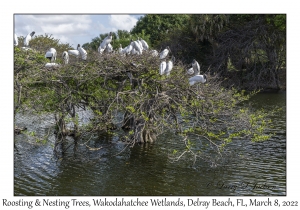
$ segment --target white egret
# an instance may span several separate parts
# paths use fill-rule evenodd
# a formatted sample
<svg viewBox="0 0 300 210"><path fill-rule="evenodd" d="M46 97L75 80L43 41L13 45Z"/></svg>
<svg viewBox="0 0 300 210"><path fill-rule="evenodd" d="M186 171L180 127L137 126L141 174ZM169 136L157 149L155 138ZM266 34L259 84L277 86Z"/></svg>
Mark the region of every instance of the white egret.
<svg viewBox="0 0 300 210"><path fill-rule="evenodd" d="M14 46L18 46L18 38L16 34L14 34Z"/></svg>
<svg viewBox="0 0 300 210"><path fill-rule="evenodd" d="M62 55L63 60L64 64L68 64L69 60L69 55L67 51L64 51Z"/></svg>
<svg viewBox="0 0 300 210"><path fill-rule="evenodd" d="M148 50L149 48L149 47L146 41L141 38L140 37L140 42L141 42L144 50Z"/></svg>
<svg viewBox="0 0 300 210"><path fill-rule="evenodd" d="M46 58L48 58L51 63L55 61L56 59L57 53L55 49L53 48L51 48L46 52L45 57Z"/></svg>
<svg viewBox="0 0 300 210"><path fill-rule="evenodd" d="M28 47L29 46L29 42L30 42L35 33L34 31L32 32L26 36L23 43L25 47Z"/></svg>
<svg viewBox="0 0 300 210"><path fill-rule="evenodd" d="M167 74L165 75L169 76L171 71L173 68L175 62L175 58L176 57L172 56L171 60L169 60L166 64L166 68L164 74Z"/></svg>
<svg viewBox="0 0 300 210"><path fill-rule="evenodd" d="M85 60L87 59L87 53L84 48L81 47L80 44L78 44L77 49L78 50L80 54L82 59Z"/></svg>
<svg viewBox="0 0 300 210"><path fill-rule="evenodd" d="M162 59L166 58L169 52L170 52L170 49L167 45L166 49L163 50L160 54L160 59Z"/></svg>
<svg viewBox="0 0 300 210"><path fill-rule="evenodd" d="M160 67L159 71L160 75L163 75L165 72L167 65L168 64L164 61L162 61L160 65Z"/></svg>

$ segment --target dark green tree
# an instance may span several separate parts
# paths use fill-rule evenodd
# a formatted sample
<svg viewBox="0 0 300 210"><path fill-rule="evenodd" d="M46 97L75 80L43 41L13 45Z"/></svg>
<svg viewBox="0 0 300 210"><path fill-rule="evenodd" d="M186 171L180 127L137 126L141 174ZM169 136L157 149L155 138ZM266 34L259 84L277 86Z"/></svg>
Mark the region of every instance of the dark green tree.
<svg viewBox="0 0 300 210"><path fill-rule="evenodd" d="M182 14L147 14L139 19L137 23L131 31L132 34L136 34L143 33L143 30L145 34L150 35L149 39L151 43L155 48L159 47L160 42L166 38L171 32L176 30L178 29L182 29L188 22L190 15Z"/></svg>

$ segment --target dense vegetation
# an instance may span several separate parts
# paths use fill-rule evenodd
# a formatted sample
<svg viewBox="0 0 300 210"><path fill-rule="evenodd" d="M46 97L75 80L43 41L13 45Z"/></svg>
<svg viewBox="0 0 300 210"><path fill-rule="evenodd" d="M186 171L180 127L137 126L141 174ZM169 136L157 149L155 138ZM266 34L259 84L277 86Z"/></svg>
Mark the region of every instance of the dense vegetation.
<svg viewBox="0 0 300 210"><path fill-rule="evenodd" d="M269 139L271 134L265 132L271 122L263 111L254 111L244 104L256 91L246 93L245 88L253 90L271 84L278 88L278 72L285 66L285 16L280 15L194 15L147 15L140 19L131 32L119 31L114 34L113 49L118 49L119 45L126 46L133 39L140 37L149 42L152 48L160 49L170 45L172 55L176 56L176 62L170 76L160 76L158 72L160 60L146 52L138 56L121 56L117 53L99 55L97 49L106 34L102 34L83 46L87 49L88 55L87 62L73 57L68 65L62 65L57 69L46 69L44 54L49 46L57 48L58 55L71 47L47 35L35 37L30 44L32 50L24 51L19 47L14 48L14 78L15 114L29 111L35 114L48 114L54 116L56 127L56 139L55 152L64 151L60 146L66 141L66 136L72 136L74 147L84 138L97 134L110 133L116 135L130 147L138 143L150 143L156 141L160 135L169 132L181 138L186 143L182 151L174 151L174 158L181 158L183 154L191 154L195 159L200 158L210 161L210 156L205 152L212 149L218 154L222 154L233 139L241 138L261 141ZM208 71L208 83L189 87L187 71L193 58L201 62L201 71ZM78 119L78 111L87 110L92 112L89 123L82 124ZM197 138L196 142L191 141L191 135ZM131 81L129 74L134 75ZM62 63L59 58L57 63Z"/></svg>

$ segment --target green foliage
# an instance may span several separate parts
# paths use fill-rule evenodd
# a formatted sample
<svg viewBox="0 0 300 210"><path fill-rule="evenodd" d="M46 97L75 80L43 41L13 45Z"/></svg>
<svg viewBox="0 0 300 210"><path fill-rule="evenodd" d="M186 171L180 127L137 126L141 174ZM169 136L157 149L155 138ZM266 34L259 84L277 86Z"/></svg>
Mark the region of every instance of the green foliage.
<svg viewBox="0 0 300 210"><path fill-rule="evenodd" d="M157 47L161 41L165 39L168 35L170 33L179 29L182 29L187 23L189 19L190 15L178 14L159 14L161 15L153 14L148 14L139 19L137 23L131 31L132 34L139 34L144 33L150 35L149 41L151 42L154 47Z"/></svg>
<svg viewBox="0 0 300 210"><path fill-rule="evenodd" d="M41 113L55 114L57 130L63 130L66 123L73 122L74 129L80 129L93 133L100 130L111 133L115 133L111 130L117 123L119 127L127 126L124 139L133 145L138 142L152 141L151 134L156 136L168 132L175 133L184 140L185 144L183 151L195 155L203 155L210 146L220 154L228 144L232 143L234 139L250 139L254 141L268 140L272 136L267 131L270 124L267 113L263 111L255 112L247 108L244 103L257 92L246 93L235 88L225 88L221 86L218 78L210 77L207 84L199 84L200 93L196 85L190 87L188 81L190 76L186 74L186 66L178 61L174 67L170 76L160 76L158 73L160 58L150 56L146 52L139 56L131 56L123 57L117 54L104 55L100 56L92 51L89 55L89 60L85 62L80 61L51 70L45 68L44 52L36 50L22 51L17 46L14 50L15 102L20 109L29 109ZM130 33L121 30L115 35L113 44L124 43L134 36L151 40L151 36L145 29L140 32ZM147 15L145 20L151 20L159 23L165 19L171 21L170 17L175 17L175 22L178 18L179 23L173 24L178 29L180 21L187 21L190 15L168 15L158 18L158 15ZM66 46L61 44L54 38L40 36L31 46L43 46L43 40L60 50L64 50ZM81 126L79 121L78 110L87 110L91 110L93 114L91 122L86 125ZM92 43L98 47L105 35L101 35ZM193 135L200 139L202 146L190 139ZM133 82L129 83L128 72L133 74ZM160 23L164 30L168 30L168 24ZM179 150L174 150L173 154L181 156ZM222 21L212 15L214 22ZM206 19L212 16L203 16L205 22L210 20ZM118 115L125 115L121 120ZM214 26L207 24L215 31ZM138 64L133 67L132 63Z"/></svg>

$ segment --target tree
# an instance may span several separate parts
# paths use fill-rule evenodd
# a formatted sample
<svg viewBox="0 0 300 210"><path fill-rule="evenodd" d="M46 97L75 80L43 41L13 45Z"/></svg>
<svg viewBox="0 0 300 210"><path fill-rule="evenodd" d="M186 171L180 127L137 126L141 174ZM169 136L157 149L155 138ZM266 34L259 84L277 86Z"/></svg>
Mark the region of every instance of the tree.
<svg viewBox="0 0 300 210"><path fill-rule="evenodd" d="M174 152L176 159L181 158L183 154L192 154L196 158L203 158L209 162L213 161L206 152L212 148L220 156L229 143L235 138L248 138L256 141L267 140L270 136L264 132L268 124L265 113L254 113L248 108L243 106L242 102L248 100L251 95L247 95L234 89L226 89L221 87L219 82L213 78L209 78L209 83L200 86L202 95L198 92L197 86L189 87L185 67L179 63L175 65L170 77L158 75L159 59L150 55L146 52L139 56L122 57L117 54L99 56L96 52L90 53L89 59L85 62L78 61L55 70L47 70L43 65L44 59L34 59L42 55L34 51L27 52L15 49L15 81L24 88L20 98L17 85L15 85L15 97L20 110L32 110L36 113L47 113L55 118L57 140L54 148L56 152L63 151L69 148L63 146L68 140L66 136L71 135L74 139L73 143L75 151L82 136L111 132L119 136L119 140L126 142L124 149L137 144L154 142L159 135L170 132L182 139L185 143L182 153ZM92 110L91 121L82 125L78 121L78 110ZM199 143L208 144L206 148L200 148L188 139L190 135L197 135ZM66 122L72 122L69 126Z"/></svg>
<svg viewBox="0 0 300 210"><path fill-rule="evenodd" d="M235 83L238 87L251 89L264 88L280 89L278 72L285 68L285 51L286 46L285 41L286 37L284 16L280 15L231 15L227 30L219 34L217 38L219 44L217 54L210 58L210 62L216 67L215 71L218 72L226 77L231 77L231 83ZM238 73L233 73L234 71L238 71Z"/></svg>
<svg viewBox="0 0 300 210"><path fill-rule="evenodd" d="M144 33L150 35L149 39L152 44L155 48L159 46L159 42L165 39L165 38L170 32L174 30L183 28L188 21L189 19L189 15L177 14L160 14L162 15L154 14L147 14L139 19L137 23L131 31L132 34Z"/></svg>

